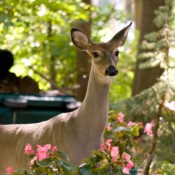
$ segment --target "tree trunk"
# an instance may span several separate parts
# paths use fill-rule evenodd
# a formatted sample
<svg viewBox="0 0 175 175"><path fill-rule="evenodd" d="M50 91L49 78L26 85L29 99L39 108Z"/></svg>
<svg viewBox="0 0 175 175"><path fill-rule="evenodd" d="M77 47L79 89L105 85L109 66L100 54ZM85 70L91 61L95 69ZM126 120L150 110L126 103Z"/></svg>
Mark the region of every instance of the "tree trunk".
<svg viewBox="0 0 175 175"><path fill-rule="evenodd" d="M52 53L50 53L50 65L49 69L50 77L50 82L53 82L51 83L50 84L51 89L55 89L54 83L55 85L56 83L56 77L55 64L56 60L55 56L52 55ZM48 40L49 38L49 41L52 36L52 21L49 20L47 24L47 30Z"/></svg>
<svg viewBox="0 0 175 175"><path fill-rule="evenodd" d="M86 52L78 51L77 49L77 73L78 71L77 77L78 85L79 83L80 87L78 90L77 95L77 99L81 101L83 101L83 100L85 96L86 91L89 77L90 67L90 59L87 53ZM90 19L89 22L83 22L85 21L78 23L78 25L76 27L86 34L89 38L90 36L90 32L91 26ZM91 4L91 0L83 0L84 3Z"/></svg>
<svg viewBox="0 0 175 175"><path fill-rule="evenodd" d="M135 0L134 7L135 11L134 9L134 16L135 26L137 30L140 30L141 26L141 21L142 9L143 5L142 7L143 1L144 0Z"/></svg>
<svg viewBox="0 0 175 175"><path fill-rule="evenodd" d="M164 0L140 0L141 2L137 2L138 0L136 0L135 9L136 7L136 12L135 13L136 17L136 26L139 30L140 27L140 37L138 46L139 46L140 46L142 42L144 39L145 34L147 34L149 33L157 30L156 26L153 21L155 17L154 11L160 7L158 6L164 5ZM132 95L135 95L139 93L143 90L148 88L155 84L157 80L160 76L162 74L163 70L159 67L144 69L139 69L139 65L141 62L141 60L137 59L137 61L135 71L135 75L133 83ZM138 12L138 10L137 8L141 5L141 13L139 16ZM138 47L138 56L141 52L142 54L142 49L139 47ZM140 20L142 22L139 24L137 24ZM138 18L140 15L141 20ZM140 3L142 4L138 4L139 3Z"/></svg>

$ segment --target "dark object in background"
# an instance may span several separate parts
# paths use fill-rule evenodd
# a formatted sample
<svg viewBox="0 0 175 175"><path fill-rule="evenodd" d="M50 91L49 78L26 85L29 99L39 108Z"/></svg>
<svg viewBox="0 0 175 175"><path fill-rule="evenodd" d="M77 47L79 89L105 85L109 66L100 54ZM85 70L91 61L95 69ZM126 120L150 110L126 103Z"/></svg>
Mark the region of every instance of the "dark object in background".
<svg viewBox="0 0 175 175"><path fill-rule="evenodd" d="M69 95L50 96L36 95L11 94L0 94L0 124L10 124L19 123L17 124L24 123L35 123L47 120L61 113L68 112L75 110L80 105L79 103L73 96Z"/></svg>
<svg viewBox="0 0 175 175"><path fill-rule="evenodd" d="M39 92L39 88L38 83L28 76L22 77L18 77L13 73L9 72L10 68L12 67L14 63L14 59L13 55L10 51L6 50L0 50L0 93L17 93L34 94L38 94Z"/></svg>
<svg viewBox="0 0 175 175"><path fill-rule="evenodd" d="M47 120L59 114L64 112L68 112L76 109L79 104L73 96L67 95L62 94L62 95L55 94L55 96L50 96L46 93L44 96L39 94L40 91L37 83L33 79L28 76L22 77L18 77L13 73L9 72L10 68L13 66L14 60L12 53L7 50L0 50L0 124L29 123L35 123Z"/></svg>

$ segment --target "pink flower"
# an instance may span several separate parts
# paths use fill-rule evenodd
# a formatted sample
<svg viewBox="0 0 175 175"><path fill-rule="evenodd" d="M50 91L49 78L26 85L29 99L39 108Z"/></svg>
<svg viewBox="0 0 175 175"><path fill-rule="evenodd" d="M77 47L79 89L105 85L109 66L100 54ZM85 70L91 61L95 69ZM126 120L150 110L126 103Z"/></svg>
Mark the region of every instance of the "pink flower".
<svg viewBox="0 0 175 175"><path fill-rule="evenodd" d="M14 170L13 171L13 167L8 167L6 170L7 174L12 174Z"/></svg>
<svg viewBox="0 0 175 175"><path fill-rule="evenodd" d="M145 133L150 136L153 136L153 132L152 131L153 124L151 123L147 123L144 128L144 133Z"/></svg>
<svg viewBox="0 0 175 175"><path fill-rule="evenodd" d="M31 165L34 165L34 163L37 159L36 155L30 162Z"/></svg>
<svg viewBox="0 0 175 175"><path fill-rule="evenodd" d="M129 121L127 125L127 127L129 127L133 126L137 124L136 122Z"/></svg>
<svg viewBox="0 0 175 175"><path fill-rule="evenodd" d="M122 158L126 160L128 163L130 160L131 156L128 154L124 152L122 155Z"/></svg>
<svg viewBox="0 0 175 175"><path fill-rule="evenodd" d="M110 154L112 158L112 160L113 162L117 162L117 160L119 157L119 147L113 146L115 147L112 147Z"/></svg>
<svg viewBox="0 0 175 175"><path fill-rule="evenodd" d="M54 152L57 151L57 146L53 146L51 150Z"/></svg>
<svg viewBox="0 0 175 175"><path fill-rule="evenodd" d="M25 148L25 154L33 154L34 152L34 150L33 150L31 145L29 144L27 144Z"/></svg>
<svg viewBox="0 0 175 175"><path fill-rule="evenodd" d="M117 117L116 119L121 123L123 122L125 116L124 115L122 112L120 112Z"/></svg>
<svg viewBox="0 0 175 175"><path fill-rule="evenodd" d="M126 174L129 174L130 169L134 166L134 163L130 160L131 158L131 156L127 153L124 152L122 155L122 157L124 160L122 172Z"/></svg>
<svg viewBox="0 0 175 175"><path fill-rule="evenodd" d="M127 166L127 168L131 169L134 165L134 163L130 160L129 159Z"/></svg>
<svg viewBox="0 0 175 175"><path fill-rule="evenodd" d="M112 129L112 128L110 124L107 124L106 128L108 132L109 131Z"/></svg>
<svg viewBox="0 0 175 175"><path fill-rule="evenodd" d="M101 144L100 147L100 151L103 152L105 151L106 147L106 145L105 144Z"/></svg>
<svg viewBox="0 0 175 175"><path fill-rule="evenodd" d="M126 167L123 167L122 170L123 174L129 174L130 173L130 169Z"/></svg>
<svg viewBox="0 0 175 175"><path fill-rule="evenodd" d="M130 160L126 161L124 164L123 162L123 167L126 167L130 170L134 165L134 163Z"/></svg>
<svg viewBox="0 0 175 175"><path fill-rule="evenodd" d="M38 160L41 161L49 157L48 151L51 149L51 145L49 144L45 145L43 147L39 145L37 145L37 151L36 155Z"/></svg>
<svg viewBox="0 0 175 175"><path fill-rule="evenodd" d="M106 150L110 151L112 146L111 145L112 139L107 139L106 141L106 145L108 149Z"/></svg>
<svg viewBox="0 0 175 175"><path fill-rule="evenodd" d="M107 139L106 142L106 144L109 148L111 145L112 139Z"/></svg>
<svg viewBox="0 0 175 175"><path fill-rule="evenodd" d="M47 144L43 146L45 147L44 148L48 150L52 149L51 148L51 144Z"/></svg>

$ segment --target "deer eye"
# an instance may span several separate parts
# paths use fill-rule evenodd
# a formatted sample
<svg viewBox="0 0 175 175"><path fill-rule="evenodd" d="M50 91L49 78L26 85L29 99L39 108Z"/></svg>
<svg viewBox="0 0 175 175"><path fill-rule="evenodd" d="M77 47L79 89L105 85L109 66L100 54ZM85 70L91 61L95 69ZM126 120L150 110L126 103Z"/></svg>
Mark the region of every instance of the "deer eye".
<svg viewBox="0 0 175 175"><path fill-rule="evenodd" d="M115 56L117 56L118 57L120 52L118 51L119 50L115 51Z"/></svg>
<svg viewBox="0 0 175 175"><path fill-rule="evenodd" d="M92 52L93 57L96 58L100 56L101 55L97 52Z"/></svg>

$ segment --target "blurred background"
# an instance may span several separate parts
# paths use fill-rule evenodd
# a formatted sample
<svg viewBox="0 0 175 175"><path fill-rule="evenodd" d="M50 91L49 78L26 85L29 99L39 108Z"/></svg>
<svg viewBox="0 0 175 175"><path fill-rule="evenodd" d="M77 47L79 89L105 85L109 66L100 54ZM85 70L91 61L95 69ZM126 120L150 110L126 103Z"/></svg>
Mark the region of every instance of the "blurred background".
<svg viewBox="0 0 175 175"><path fill-rule="evenodd" d="M67 0L57 1L51 0L47 1L43 0L32 0L28 1L22 0L18 1L14 0L4 0L0 2L0 43L1 49L8 49L13 53L15 60L14 66L9 70L20 76L28 75L38 82L40 90L49 90L53 89L66 90L67 93L74 94L81 102L85 94L87 84L90 65L90 60L85 53L78 52L72 44L70 38L70 31L72 27L76 27L82 30L96 42L104 42L108 40L118 31L132 20L133 24L126 45L120 49L119 74L114 81L111 87L110 96L111 103L115 103L120 100L124 99L136 94L145 89L153 85L162 72L159 65L155 68L139 69L138 53L141 53L140 45L144 38L145 34L158 30L158 28L155 23L155 11L165 4L164 0L88 0Z"/></svg>
<svg viewBox="0 0 175 175"><path fill-rule="evenodd" d="M70 38L70 31L72 27L78 28L84 32L95 42L104 42L110 40L113 35L132 21L133 23L126 44L120 50L118 67L119 73L115 78L111 85L110 92L110 109L114 110L116 114L121 111L127 116L125 120L132 121L140 121L144 123L149 122L153 124L153 138L143 138L138 144L139 148L137 149L138 157L137 156L138 167L144 167L144 174L148 175L150 171L153 174L171 175L175 174L175 87L175 0L61 0L0 0L0 49L6 49L12 52L14 56L14 64L10 70L18 76L27 76L31 77L38 83L41 93L50 92L57 94L73 94L79 101L83 100L86 90L89 75L90 61L87 54L78 51L73 45Z"/></svg>

